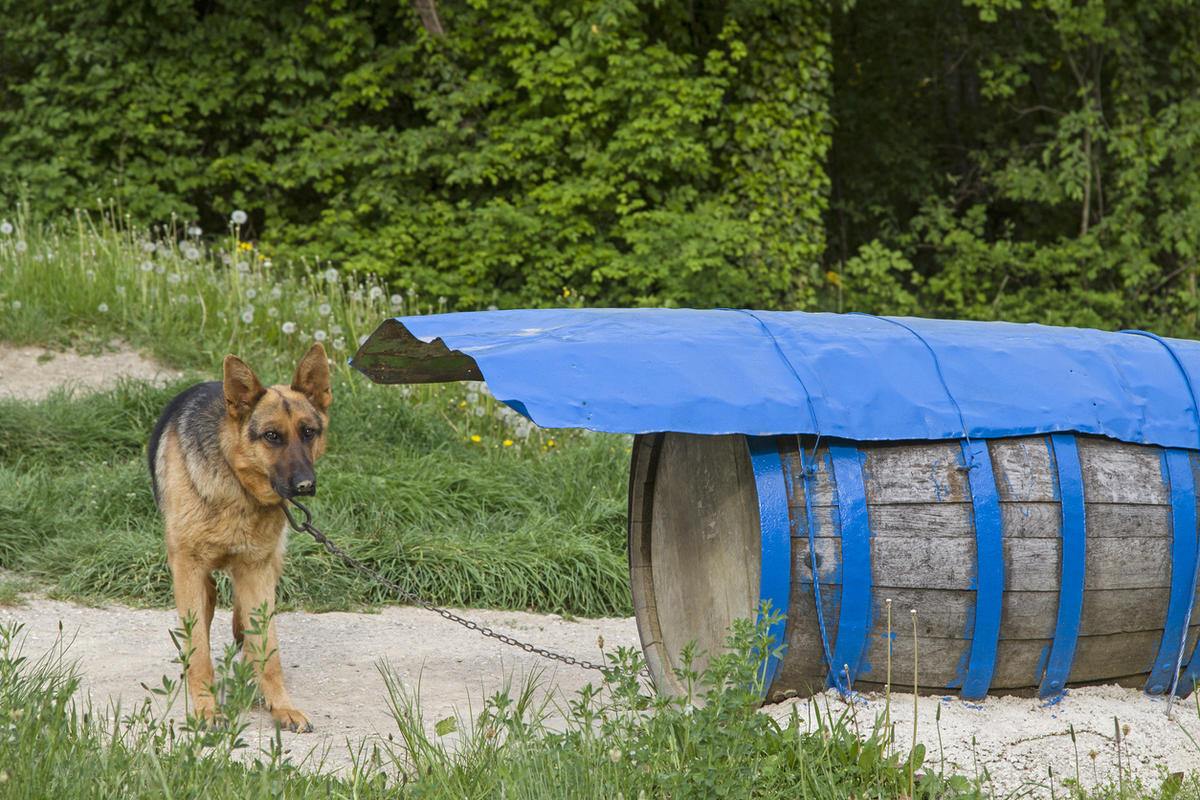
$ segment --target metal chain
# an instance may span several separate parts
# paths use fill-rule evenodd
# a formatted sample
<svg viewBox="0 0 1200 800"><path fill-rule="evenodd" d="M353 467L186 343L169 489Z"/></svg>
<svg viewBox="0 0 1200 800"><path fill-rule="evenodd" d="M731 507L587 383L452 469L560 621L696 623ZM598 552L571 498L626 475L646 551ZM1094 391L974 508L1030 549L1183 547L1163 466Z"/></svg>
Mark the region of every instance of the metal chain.
<svg viewBox="0 0 1200 800"><path fill-rule="evenodd" d="M346 553L311 523L311 514L305 506L291 498L281 505L291 527L298 532L309 534L331 554L353 568L385 586L411 603L438 614L444 618L502 643L545 658L589 670L607 671L607 666L561 654L523 642L437 606L381 575L352 556ZM301 523L297 523L288 508L288 503L294 505L304 513L306 519Z"/></svg>

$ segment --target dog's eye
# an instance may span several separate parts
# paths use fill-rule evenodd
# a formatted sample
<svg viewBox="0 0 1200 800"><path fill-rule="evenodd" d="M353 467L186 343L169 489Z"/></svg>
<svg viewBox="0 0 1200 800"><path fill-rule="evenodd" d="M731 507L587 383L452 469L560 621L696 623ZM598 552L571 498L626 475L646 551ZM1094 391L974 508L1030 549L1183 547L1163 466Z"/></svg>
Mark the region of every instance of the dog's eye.
<svg viewBox="0 0 1200 800"><path fill-rule="evenodd" d="M313 428L307 426L302 429L302 437L306 440L310 440L315 437L317 431Z"/></svg>
<svg viewBox="0 0 1200 800"><path fill-rule="evenodd" d="M280 437L279 433L273 430L268 430L263 434L263 438L272 443L278 443L281 437Z"/></svg>

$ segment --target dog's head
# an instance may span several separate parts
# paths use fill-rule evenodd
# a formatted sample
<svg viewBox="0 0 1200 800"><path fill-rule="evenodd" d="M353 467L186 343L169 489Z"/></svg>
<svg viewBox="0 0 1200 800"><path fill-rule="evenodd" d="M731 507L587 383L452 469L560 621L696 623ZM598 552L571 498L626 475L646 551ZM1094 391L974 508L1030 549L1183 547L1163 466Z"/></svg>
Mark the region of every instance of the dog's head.
<svg viewBox="0 0 1200 800"><path fill-rule="evenodd" d="M315 494L316 480L314 461L325 449L328 412L332 399L326 351L320 343L315 343L298 364L290 386L280 385L264 387L254 372L244 361L232 355L225 357L223 383L229 428L233 434L225 448L231 463L243 484L260 502L269 503L298 496Z"/></svg>

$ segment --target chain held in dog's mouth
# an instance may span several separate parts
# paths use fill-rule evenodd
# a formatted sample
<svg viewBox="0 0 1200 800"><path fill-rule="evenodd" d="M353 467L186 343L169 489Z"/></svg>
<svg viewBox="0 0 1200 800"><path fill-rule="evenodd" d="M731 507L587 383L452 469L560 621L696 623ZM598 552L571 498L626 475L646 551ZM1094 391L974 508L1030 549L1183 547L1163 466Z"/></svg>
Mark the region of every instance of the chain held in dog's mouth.
<svg viewBox="0 0 1200 800"><path fill-rule="evenodd" d="M609 668L604 665L564 655L520 641L434 605L385 577L342 550L317 528L311 524L312 515L307 507L293 498L287 498L281 506L290 526L297 532L309 534L331 554L344 563L390 589L397 594L415 605L438 614L444 618L490 638L539 656L583 669L607 672ZM297 522L288 507L289 503L295 506L304 514L303 522ZM638 673L643 677L649 677L649 670L644 668Z"/></svg>

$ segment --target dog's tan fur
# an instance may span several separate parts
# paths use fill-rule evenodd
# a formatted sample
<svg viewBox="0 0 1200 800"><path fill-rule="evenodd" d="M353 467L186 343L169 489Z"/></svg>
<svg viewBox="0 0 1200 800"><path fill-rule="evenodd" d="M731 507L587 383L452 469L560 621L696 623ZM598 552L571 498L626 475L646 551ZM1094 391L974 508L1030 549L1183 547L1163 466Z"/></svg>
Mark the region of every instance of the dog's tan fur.
<svg viewBox="0 0 1200 800"><path fill-rule="evenodd" d="M222 385L225 414L221 417L215 384L209 384L203 398L169 405L151 441L150 463L158 502L165 521L167 554L180 618L194 617L188 673L189 690L196 714L212 720L218 714L210 688L214 678L208 637L216 599L213 570L229 571L234 591L233 634L243 648L243 657L257 666L262 695L274 719L284 728L305 731L313 729L307 716L294 706L285 688L273 615L277 583L282 570L286 545L286 526L281 495L310 494L316 489L312 462L324 452L329 407L332 399L326 354L321 344L314 344L298 365L291 385L263 386L251 368L235 356L226 356ZM264 606L269 613L265 636L245 636L251 625L250 614Z"/></svg>

